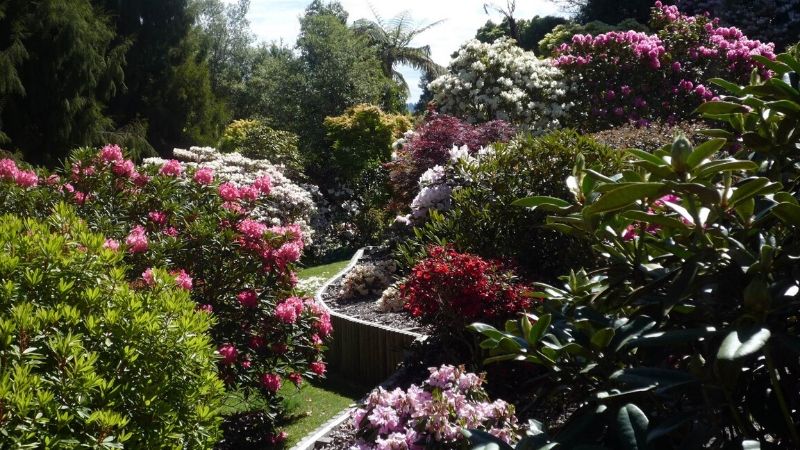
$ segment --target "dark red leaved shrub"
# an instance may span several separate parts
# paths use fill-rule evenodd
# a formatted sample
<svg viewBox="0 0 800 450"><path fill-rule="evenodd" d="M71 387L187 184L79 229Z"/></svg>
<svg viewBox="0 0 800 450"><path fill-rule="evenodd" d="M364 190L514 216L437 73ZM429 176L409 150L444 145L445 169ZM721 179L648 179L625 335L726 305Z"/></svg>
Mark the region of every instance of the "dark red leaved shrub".
<svg viewBox="0 0 800 450"><path fill-rule="evenodd" d="M441 330L461 330L466 325L477 320L484 322L495 323L530 307L531 299L523 294L530 289L519 281L509 265L497 260L487 260L475 255L457 252L450 247L432 246L428 250L428 257L419 262L413 269L407 281L400 286L400 291L405 303L406 311Z"/></svg>

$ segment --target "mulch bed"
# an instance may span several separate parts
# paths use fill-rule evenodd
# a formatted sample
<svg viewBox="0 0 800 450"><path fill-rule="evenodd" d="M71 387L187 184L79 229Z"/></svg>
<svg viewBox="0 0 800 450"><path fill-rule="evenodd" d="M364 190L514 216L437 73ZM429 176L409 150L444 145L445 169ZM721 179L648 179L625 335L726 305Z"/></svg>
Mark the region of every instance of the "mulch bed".
<svg viewBox="0 0 800 450"><path fill-rule="evenodd" d="M398 312L384 312L379 310L376 303L380 298L380 294L359 296L347 300L339 298L338 294L340 290L342 278L328 286L327 290L323 293L322 298L329 307L335 311L358 319L402 330L411 331L423 334L428 334L430 329L408 313L404 311ZM386 251L378 250L369 251L365 250L364 256L359 260L359 264L374 262L390 258Z"/></svg>

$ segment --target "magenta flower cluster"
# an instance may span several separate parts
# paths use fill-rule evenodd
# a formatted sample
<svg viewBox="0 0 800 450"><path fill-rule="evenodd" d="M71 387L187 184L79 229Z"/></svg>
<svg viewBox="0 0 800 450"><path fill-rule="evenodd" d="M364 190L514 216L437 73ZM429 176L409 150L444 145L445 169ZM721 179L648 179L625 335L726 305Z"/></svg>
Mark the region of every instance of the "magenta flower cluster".
<svg viewBox="0 0 800 450"><path fill-rule="evenodd" d="M429 368L430 376L421 386L411 385L407 390L397 389L389 392L381 387L371 393L364 404L354 412L353 423L359 437L358 448L362 450L388 450L401 449L420 450L434 448L466 448L467 442L461 431L465 429L482 429L508 443L516 441L518 428L513 406L501 400L490 401L482 387L483 377L465 371L463 367L444 365L438 368Z"/></svg>
<svg viewBox="0 0 800 450"><path fill-rule="evenodd" d="M35 171L29 170L25 170L18 168L15 162L10 159L0 159L0 180L10 181L23 188L28 188L37 186L39 182L39 179Z"/></svg>
<svg viewBox="0 0 800 450"><path fill-rule="evenodd" d="M595 36L587 35L574 35L570 44L563 44L556 50L554 63L563 70L570 86L568 94L573 122L582 129L601 129L610 124L632 122L643 126L656 119L672 122L687 118L700 103L717 98L718 90L707 82L710 78L721 77L736 82L745 83L753 69L758 69L767 77L770 73L752 57L758 55L771 59L775 57L773 45L749 39L738 29L731 27L719 27L718 22L704 15L688 16L681 13L677 7L656 2L651 14L651 27L658 31L654 34L630 31L615 31Z"/></svg>

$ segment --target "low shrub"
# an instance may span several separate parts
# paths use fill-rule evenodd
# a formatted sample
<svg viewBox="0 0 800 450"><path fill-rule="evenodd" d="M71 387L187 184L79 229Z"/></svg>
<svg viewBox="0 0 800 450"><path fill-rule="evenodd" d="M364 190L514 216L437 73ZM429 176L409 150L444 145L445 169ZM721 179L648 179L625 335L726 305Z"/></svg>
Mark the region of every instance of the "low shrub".
<svg viewBox="0 0 800 450"><path fill-rule="evenodd" d="M162 269L151 269L152 282L128 282L123 249L110 246L102 235L91 232L68 206L61 204L42 222L10 215L0 217L0 406L0 434L4 447L23 448L165 448L211 448L219 435L219 410L224 391L215 369L215 348L209 335L215 318L196 308L184 281Z"/></svg>
<svg viewBox="0 0 800 450"><path fill-rule="evenodd" d="M390 392L380 387L371 393L364 404L357 409L353 416L353 422L358 438L357 447L372 450L385 449L470 449L469 440L460 432L464 428L480 429L507 443L517 440L518 428L513 406L501 400L491 401L482 387L484 377L465 371L464 367L445 365L438 368L429 368L430 376L419 386L413 384L406 390L396 389Z"/></svg>
<svg viewBox="0 0 800 450"><path fill-rule="evenodd" d="M367 168L389 161L392 149L392 143L411 127L411 122L408 116L384 113L378 106L366 104L359 104L346 109L341 116L326 117L323 123L328 137L332 144L334 160L341 182L349 185L348 181L358 177Z"/></svg>
<svg viewBox="0 0 800 450"><path fill-rule="evenodd" d="M574 35L570 44L564 44L556 50L555 64L564 71L566 82L570 87L566 101L574 105L570 111L571 124L583 130L593 131L603 129L610 125L633 122L643 125L658 118L672 122L687 119L697 106L718 96L718 89L707 84L709 79L716 76L724 76L737 84L746 82L754 68L767 74L765 66L754 59L754 54L774 59L773 46L749 39L737 29L717 26L717 22L705 16L688 16L681 14L675 6L666 6L657 1L651 16L651 26L657 33L652 34L630 31L623 32L617 31L594 36L588 35Z"/></svg>
<svg viewBox="0 0 800 450"><path fill-rule="evenodd" d="M303 162L298 149L299 138L296 134L286 131L273 129L261 120L252 119L236 120L227 126L220 141L219 147L222 152L229 153L238 153L247 158L258 160L266 160L273 164L282 166L289 176L296 177L302 176L303 170Z"/></svg>
<svg viewBox="0 0 800 450"><path fill-rule="evenodd" d="M382 260L384 261L369 262L358 264L343 278L339 293L339 298L346 299L351 299L359 296L376 295L382 293L384 289L390 285L397 270L397 266L395 262L391 260Z"/></svg>
<svg viewBox="0 0 800 450"><path fill-rule="evenodd" d="M451 247L431 246L428 250L428 256L415 265L405 282L400 285L400 291L405 303L404 307L412 316L420 318L423 322L434 325L438 331L449 333L458 333L465 325L474 320L499 321L527 308L532 304L526 292L528 287L519 281L509 264L496 260L486 260L478 256L456 252Z"/></svg>

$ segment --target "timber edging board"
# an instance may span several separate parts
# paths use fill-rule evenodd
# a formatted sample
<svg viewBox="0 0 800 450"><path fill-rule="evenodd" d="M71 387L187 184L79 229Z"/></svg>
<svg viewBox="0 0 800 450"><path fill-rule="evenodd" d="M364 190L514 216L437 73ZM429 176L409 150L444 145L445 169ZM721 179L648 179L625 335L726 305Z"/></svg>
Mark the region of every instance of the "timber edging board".
<svg viewBox="0 0 800 450"><path fill-rule="evenodd" d="M367 385L376 385L391 376L403 360L407 349L415 340L422 340L427 336L414 332L390 327L370 322L334 311L325 302L323 296L330 286L346 275L358 262L368 248L362 248L355 253L346 267L322 286L315 295L317 301L324 306L330 314L333 327L333 336L324 357L330 369L348 380Z"/></svg>

